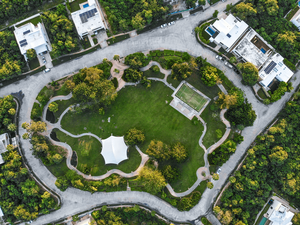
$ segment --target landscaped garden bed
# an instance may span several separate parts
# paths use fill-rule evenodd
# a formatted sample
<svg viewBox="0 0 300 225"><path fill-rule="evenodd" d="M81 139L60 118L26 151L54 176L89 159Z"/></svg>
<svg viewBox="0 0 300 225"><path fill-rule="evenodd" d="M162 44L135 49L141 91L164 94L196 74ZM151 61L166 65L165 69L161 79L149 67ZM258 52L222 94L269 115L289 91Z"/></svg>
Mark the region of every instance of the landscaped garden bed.
<svg viewBox="0 0 300 225"><path fill-rule="evenodd" d="M107 40L108 45L111 45L116 43L127 39L131 37L130 36L129 34L123 34L125 35L113 36L112 38L108 39Z"/></svg>

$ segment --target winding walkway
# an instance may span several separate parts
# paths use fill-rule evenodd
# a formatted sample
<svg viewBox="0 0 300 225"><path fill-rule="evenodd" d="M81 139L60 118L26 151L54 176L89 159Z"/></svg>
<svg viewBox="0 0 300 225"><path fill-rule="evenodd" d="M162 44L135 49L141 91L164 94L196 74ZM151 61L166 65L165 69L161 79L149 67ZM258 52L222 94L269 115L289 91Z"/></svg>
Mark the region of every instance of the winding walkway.
<svg viewBox="0 0 300 225"><path fill-rule="evenodd" d="M51 123L46 120L46 114L49 104L56 101L63 100L68 100L73 97L71 92L69 95L65 96L58 96L54 97L48 102L43 111L43 121L46 122L47 126L47 131L43 134L48 137L54 145L60 146L67 150L66 164L69 169L74 171L78 174L89 180L101 180L106 178L113 174L117 174L123 177L127 178L131 178L137 176L148 160L149 156L145 154L136 146L135 147L142 159L140 164L138 168L134 171L130 173L126 173L118 169L113 169L108 171L104 174L99 176L95 176L87 175L78 170L77 168L71 165L71 160L73 152L72 148L66 143L56 141L52 139L50 135L52 130L56 128L58 129L69 136L75 138L79 138L85 136L93 137L96 138L102 145L102 139L100 138L96 135L92 133L84 133L76 135L73 134L61 128L61 121L64 116L67 112L73 108L73 106L68 107L60 116L58 122L54 124Z"/></svg>

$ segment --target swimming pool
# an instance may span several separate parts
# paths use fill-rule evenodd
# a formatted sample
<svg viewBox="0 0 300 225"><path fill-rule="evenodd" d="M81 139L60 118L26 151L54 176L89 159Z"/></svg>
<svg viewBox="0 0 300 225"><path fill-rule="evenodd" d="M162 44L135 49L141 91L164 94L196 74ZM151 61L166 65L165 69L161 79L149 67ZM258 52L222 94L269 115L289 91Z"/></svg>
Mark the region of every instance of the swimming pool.
<svg viewBox="0 0 300 225"><path fill-rule="evenodd" d="M83 5L83 8L85 8L89 7L89 4L87 3Z"/></svg>
<svg viewBox="0 0 300 225"><path fill-rule="evenodd" d="M211 27L207 27L206 31L212 36L213 36L215 32Z"/></svg>
<svg viewBox="0 0 300 225"><path fill-rule="evenodd" d="M260 225L264 225L268 219L264 217L263 217L259 224Z"/></svg>
<svg viewBox="0 0 300 225"><path fill-rule="evenodd" d="M298 5L300 6L300 1L298 1Z"/></svg>
<svg viewBox="0 0 300 225"><path fill-rule="evenodd" d="M261 48L261 52L265 54L266 52L267 51L263 48Z"/></svg>

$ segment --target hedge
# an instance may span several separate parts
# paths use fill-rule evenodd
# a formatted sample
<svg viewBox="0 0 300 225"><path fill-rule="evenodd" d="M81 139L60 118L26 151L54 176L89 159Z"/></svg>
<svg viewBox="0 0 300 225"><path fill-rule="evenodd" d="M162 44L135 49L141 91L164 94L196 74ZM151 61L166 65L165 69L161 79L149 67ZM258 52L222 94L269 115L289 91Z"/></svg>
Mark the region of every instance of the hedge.
<svg viewBox="0 0 300 225"><path fill-rule="evenodd" d="M285 58L283 61L286 66L293 71L297 70L296 69L296 66L291 62L287 59Z"/></svg>

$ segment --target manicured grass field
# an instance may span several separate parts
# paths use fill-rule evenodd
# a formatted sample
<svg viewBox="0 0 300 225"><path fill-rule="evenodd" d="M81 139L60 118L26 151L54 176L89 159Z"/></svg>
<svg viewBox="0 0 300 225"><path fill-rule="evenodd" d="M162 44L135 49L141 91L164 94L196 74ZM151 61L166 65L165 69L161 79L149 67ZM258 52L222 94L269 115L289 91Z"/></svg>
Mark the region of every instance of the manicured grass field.
<svg viewBox="0 0 300 225"><path fill-rule="evenodd" d="M206 104L207 100L192 89L187 85L185 84L183 84L180 88L176 94L177 97L194 109L199 112L204 105Z"/></svg>
<svg viewBox="0 0 300 225"><path fill-rule="evenodd" d="M156 139L170 145L179 141L188 149L190 156L185 162L179 165L179 170L182 175L180 180L171 184L176 191L185 191L197 180L196 172L199 167L204 166L203 151L199 145L198 142L203 130L202 124L196 126L189 120L174 109L169 104L172 99L171 95L173 91L160 82L152 82L151 87L147 89L139 85L135 87L128 86L120 91L116 100L106 111L105 115L101 115L97 112L87 112L83 115L80 115L68 112L62 120L62 128L74 134L90 132L95 134L102 138L107 138L112 134L116 136L122 136L131 128L135 127L144 131L146 138L145 143L139 147L145 152L151 140ZM61 136L57 135L61 140L71 144ZM110 117L110 123L107 121Z"/></svg>
<svg viewBox="0 0 300 225"><path fill-rule="evenodd" d="M103 175L108 171L112 169L119 169L126 173L129 173L137 169L141 162L141 157L135 148L131 147L129 149L128 158L130 159L121 162L119 165L109 164L110 165L105 165L104 159L101 154L102 146L100 142L93 137L86 136L78 138L73 138L58 130L57 129L56 134L58 139L63 142L67 142L71 146L72 150L76 151L78 159L77 169L82 172L84 172L84 167L86 166L91 169L89 173L93 176ZM88 154L84 154L85 150L89 152Z"/></svg>
<svg viewBox="0 0 300 225"><path fill-rule="evenodd" d="M166 75L160 72L156 73L154 72L150 69L148 70L143 72L143 75L147 77L153 77L163 79L165 76Z"/></svg>

